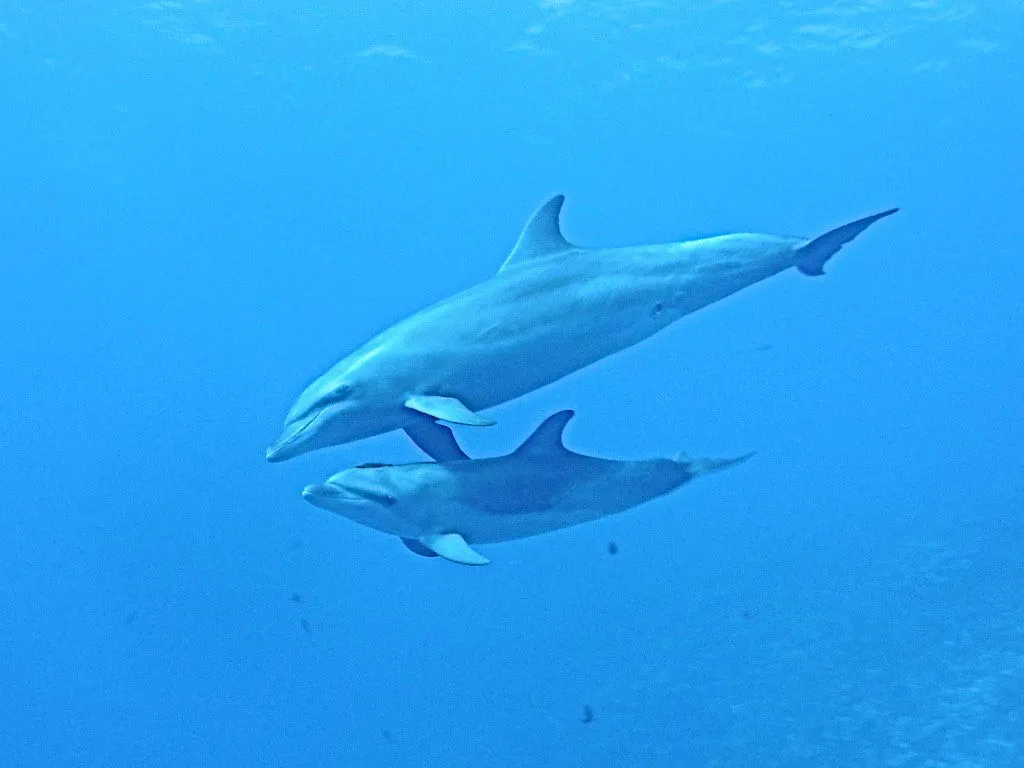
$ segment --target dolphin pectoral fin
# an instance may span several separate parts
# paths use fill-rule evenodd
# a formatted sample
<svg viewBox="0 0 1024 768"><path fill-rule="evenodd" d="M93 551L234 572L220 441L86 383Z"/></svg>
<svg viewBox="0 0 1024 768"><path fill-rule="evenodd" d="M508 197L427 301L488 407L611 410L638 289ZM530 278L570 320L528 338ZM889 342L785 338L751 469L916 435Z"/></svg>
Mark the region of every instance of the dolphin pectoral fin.
<svg viewBox="0 0 1024 768"><path fill-rule="evenodd" d="M472 549L462 536L456 533L447 534L432 534L421 537L418 542L433 552L450 561L466 565L487 565L489 560Z"/></svg>
<svg viewBox="0 0 1024 768"><path fill-rule="evenodd" d="M414 422L405 426L404 430L417 447L437 462L442 462L466 460L470 458L460 447L451 429L424 415L420 415Z"/></svg>
<svg viewBox="0 0 1024 768"><path fill-rule="evenodd" d="M476 414L457 398L426 395L415 395L406 400L404 405L408 408L438 419L453 423L470 426L493 426L496 422Z"/></svg>
<svg viewBox="0 0 1024 768"><path fill-rule="evenodd" d="M433 558L438 556L438 554L425 546L416 539L402 538L400 539L406 547L412 552L420 556Z"/></svg>
<svg viewBox="0 0 1024 768"><path fill-rule="evenodd" d="M823 268L826 262L848 243L872 224L878 220L896 213L899 209L893 208L841 226L809 241L796 249L795 266L804 274L810 276L819 276L824 274Z"/></svg>

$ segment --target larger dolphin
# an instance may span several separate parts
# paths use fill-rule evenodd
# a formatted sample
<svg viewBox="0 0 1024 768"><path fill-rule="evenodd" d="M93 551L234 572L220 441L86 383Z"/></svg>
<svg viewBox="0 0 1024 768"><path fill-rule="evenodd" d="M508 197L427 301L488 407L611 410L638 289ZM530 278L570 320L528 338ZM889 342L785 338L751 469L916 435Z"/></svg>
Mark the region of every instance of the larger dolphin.
<svg viewBox="0 0 1024 768"><path fill-rule="evenodd" d="M302 496L311 503L369 527L401 537L412 551L428 556L439 555L461 564L484 565L488 560L470 545L516 540L580 524L626 510L663 495L704 474L734 466L750 456L727 459L691 459L681 455L671 458L631 461L608 460L576 453L565 448L561 436L574 412L566 410L552 415L512 454L488 459L440 461L399 465L367 464L337 473L322 484L306 486Z"/></svg>
<svg viewBox="0 0 1024 768"><path fill-rule="evenodd" d="M396 323L333 366L305 389L288 413L281 436L266 452L268 461L281 461L310 451L401 429L430 454L459 452L436 420L479 427L495 423L478 412L533 391L651 336L682 317L793 266L808 275L821 275L826 262L872 223L897 211L891 209L838 227L814 239L758 234L734 234L676 243L613 248L583 248L566 241L558 222L565 196L558 195L539 208L526 225L510 255L495 276Z"/></svg>

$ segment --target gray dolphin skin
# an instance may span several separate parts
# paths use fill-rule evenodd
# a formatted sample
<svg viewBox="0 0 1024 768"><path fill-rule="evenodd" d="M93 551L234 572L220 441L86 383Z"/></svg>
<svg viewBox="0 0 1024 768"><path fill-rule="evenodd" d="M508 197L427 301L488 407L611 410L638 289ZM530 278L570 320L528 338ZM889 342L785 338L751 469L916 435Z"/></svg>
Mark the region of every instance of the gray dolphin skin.
<svg viewBox="0 0 1024 768"><path fill-rule="evenodd" d="M682 457L620 462L571 452L562 442L562 434L574 412L566 409L547 418L525 442L511 454L494 458L416 463L398 465L368 464L334 474L324 484L306 486L301 495L310 503L381 532L398 536L416 554L442 557L464 565L484 565L490 561L474 550L471 545L510 541L554 531L622 512L665 494L702 475L735 466L753 454L730 459L693 459Z"/></svg>
<svg viewBox="0 0 1024 768"><path fill-rule="evenodd" d="M759 234L734 234L676 243L613 248L584 248L569 243L560 231L559 216L565 198L559 194L535 211L500 270L493 277L398 322L334 365L305 389L289 411L280 437L265 453L269 461L282 461L310 451L402 429L427 453L457 460L460 450L437 420L479 427L495 423L478 412L513 400L650 337L682 317L793 266L806 275L821 275L826 262L872 223L897 211L891 209L844 225L813 239Z"/></svg>

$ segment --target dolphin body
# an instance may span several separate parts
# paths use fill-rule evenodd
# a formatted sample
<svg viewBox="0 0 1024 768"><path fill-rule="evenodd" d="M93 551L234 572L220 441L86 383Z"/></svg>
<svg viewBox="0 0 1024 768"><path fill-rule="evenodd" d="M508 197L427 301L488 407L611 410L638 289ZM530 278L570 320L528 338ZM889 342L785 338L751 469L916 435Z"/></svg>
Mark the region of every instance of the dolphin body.
<svg viewBox="0 0 1024 768"><path fill-rule="evenodd" d="M701 475L740 464L753 454L725 460L678 457L635 461L607 460L572 452L562 442L562 433L575 412L566 409L548 417L520 447L509 455L486 459L466 459L397 465L367 464L335 474L322 484L306 486L301 495L310 503L377 530L400 537L410 550L425 556L439 556L464 565L483 565L490 562L470 545L510 541L565 528L624 511L668 493Z"/></svg>
<svg viewBox="0 0 1024 768"><path fill-rule="evenodd" d="M558 195L535 211L500 270L493 277L400 321L340 361L308 386L289 410L281 436L265 453L270 462L285 460L313 450L402 429L428 454L457 459L460 452L450 433L435 420L478 427L496 423L477 412L515 399L652 336L682 317L793 266L808 275L821 275L826 262L872 223L899 210L894 208L841 226L813 239L759 234L733 234L677 243L614 248L582 248L564 239L558 222L565 196Z"/></svg>

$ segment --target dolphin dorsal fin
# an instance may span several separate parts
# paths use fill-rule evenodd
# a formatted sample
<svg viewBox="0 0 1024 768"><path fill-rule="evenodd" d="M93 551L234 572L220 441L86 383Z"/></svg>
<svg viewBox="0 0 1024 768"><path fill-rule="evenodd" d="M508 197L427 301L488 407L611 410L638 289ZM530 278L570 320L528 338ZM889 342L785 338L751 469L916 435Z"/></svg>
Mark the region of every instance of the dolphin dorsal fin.
<svg viewBox="0 0 1024 768"><path fill-rule="evenodd" d="M565 428L574 415L574 410L562 410L548 417L519 447L513 454L518 455L529 455L559 453L567 452L562 440Z"/></svg>
<svg viewBox="0 0 1024 768"><path fill-rule="evenodd" d="M560 194L553 197L536 210L526 224L510 254L500 268L500 272L514 265L576 248L562 234L559 223L560 212L566 197Z"/></svg>

